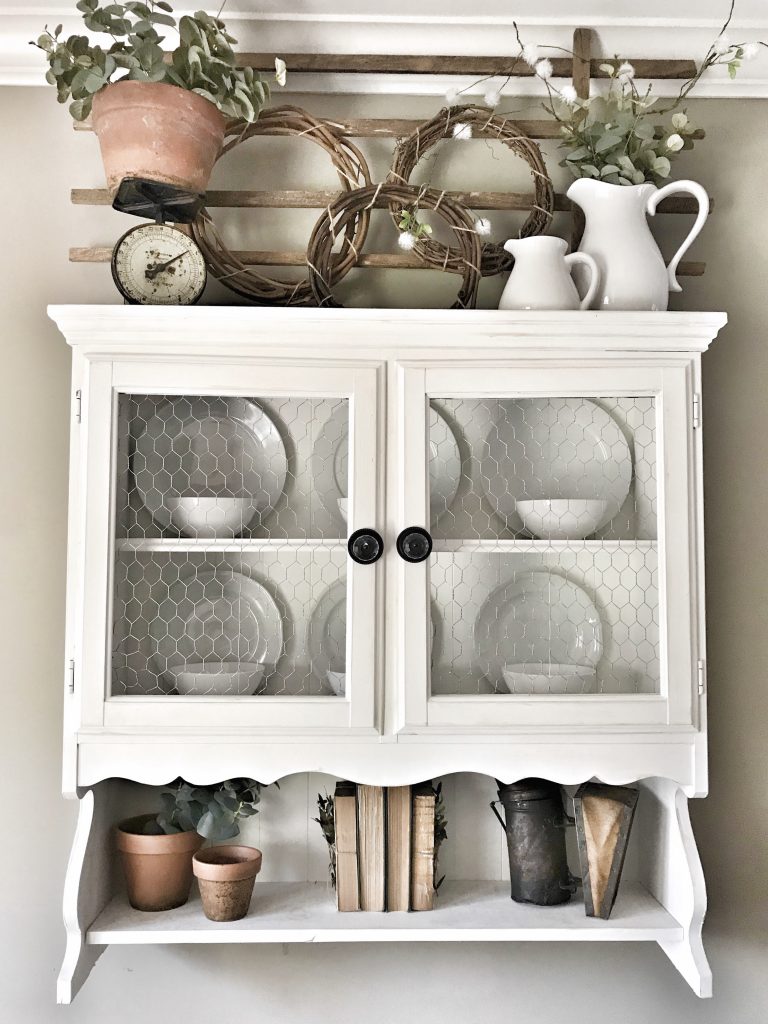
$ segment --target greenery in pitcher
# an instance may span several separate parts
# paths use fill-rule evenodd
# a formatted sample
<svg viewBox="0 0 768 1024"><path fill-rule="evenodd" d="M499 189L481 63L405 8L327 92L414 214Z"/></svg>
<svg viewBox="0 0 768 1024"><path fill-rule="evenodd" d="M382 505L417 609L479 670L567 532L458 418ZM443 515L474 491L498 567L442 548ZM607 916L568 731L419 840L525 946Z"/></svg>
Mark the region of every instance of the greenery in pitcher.
<svg viewBox="0 0 768 1024"><path fill-rule="evenodd" d="M695 137L701 137L682 106L703 75L716 66L726 66L730 77L735 78L742 61L754 59L765 44L760 42L732 42L726 34L734 14L735 0L731 0L728 16L694 75L682 84L677 96L667 103L659 106L650 84L642 92L635 82L635 70L631 63L618 58L601 64L600 69L608 77L609 85L606 94L581 99L570 84L557 90L552 84L552 66L548 59L537 59L533 65L534 72L545 84L550 100L544 107L559 123L562 136L561 147L570 150L561 162L576 178L589 177L620 185L634 185L649 181L659 186L669 177L673 161L680 152L693 149Z"/></svg>
<svg viewBox="0 0 768 1024"><path fill-rule="evenodd" d="M569 50L524 43L515 24L519 50L507 67L460 90L450 90L446 97L449 106L455 106L461 95L486 82L485 103L490 109L498 107L518 65L524 62L545 86L548 96L544 109L560 124L561 148L568 151L561 163L576 177L589 177L620 185L634 185L646 182L661 184L669 177L673 161L682 152L693 148L695 139L703 137L689 119L683 104L703 75L717 66L726 67L730 78L735 78L743 61L753 60L767 44L761 41L733 42L726 33L734 16L735 0L731 0L727 18L694 75L682 84L677 95L661 105L650 84L643 90L638 89L632 64L619 58L604 61L599 67L609 81L605 94L581 98L570 83L558 88L553 81L553 65L545 51L552 49L574 56Z"/></svg>
<svg viewBox="0 0 768 1024"><path fill-rule="evenodd" d="M253 68L236 68L232 46L237 40L227 32L224 21L203 11L181 17L177 24L171 5L163 0L99 4L98 0L80 0L77 4L85 26L90 32L108 35L113 42L105 49L85 35L62 36L62 26L46 30L32 44L44 51L49 65L46 80L57 87L59 103L70 101L69 109L74 119L80 121L89 116L94 95L111 82L122 80L168 83L199 94L211 102L225 115L254 122L269 97L269 86ZM166 28L178 33L178 44L167 58L162 47ZM285 63L278 58L275 62L275 78L279 85L285 84Z"/></svg>
<svg viewBox="0 0 768 1024"><path fill-rule="evenodd" d="M148 822L144 828L145 834L172 834L188 831L196 831L206 839L215 841L233 838L239 834L239 821L257 814L261 791L261 784L249 778L235 778L212 787L191 785L182 779L178 779L173 785L161 793L161 809L155 819Z"/></svg>

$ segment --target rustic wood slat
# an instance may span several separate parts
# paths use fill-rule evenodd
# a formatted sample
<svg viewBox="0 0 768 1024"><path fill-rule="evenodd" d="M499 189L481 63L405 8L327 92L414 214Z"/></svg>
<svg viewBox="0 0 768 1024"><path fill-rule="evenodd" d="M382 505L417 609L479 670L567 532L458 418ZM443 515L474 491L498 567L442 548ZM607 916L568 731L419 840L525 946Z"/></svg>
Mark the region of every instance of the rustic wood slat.
<svg viewBox="0 0 768 1024"><path fill-rule="evenodd" d="M233 253L243 264L257 266L306 267L306 253L298 251L289 252L244 250ZM358 265L365 268L410 269L434 269L424 264L417 258L399 254L379 253L362 254ZM112 255L112 248L108 246L93 246L69 249L69 261L77 263L109 263ZM677 269L677 276L697 277L704 275L706 263L701 262L682 262Z"/></svg>
<svg viewBox="0 0 768 1024"><path fill-rule="evenodd" d="M450 75L511 75L515 77L532 77L534 71L521 60L508 56L396 55L362 54L256 53L245 52L236 54L237 65L267 72L274 70L274 58L279 55L286 63L289 73L316 73ZM662 59L626 58L632 63L638 79L687 79L693 77L697 70L695 61L690 59ZM567 57L552 57L554 77L572 78L572 60ZM593 79L610 77L598 67L607 58L593 58L590 62L590 72Z"/></svg>
<svg viewBox="0 0 768 1024"><path fill-rule="evenodd" d="M590 88L591 30L584 28L578 28L574 30L573 41L572 83L578 97L584 99L589 98ZM572 222L570 248L573 253L577 250L582 238L585 227L585 219L584 214L578 204L571 204Z"/></svg>
<svg viewBox="0 0 768 1024"><path fill-rule="evenodd" d="M387 118L368 118L336 119L326 118L342 137L359 138L402 138L411 134L424 121L417 119ZM549 140L561 138L560 128L556 121L544 119L540 120L521 120L515 119L510 122L529 138L539 140ZM93 130L89 120L81 122L73 122L73 130L89 132ZM697 129L690 136L699 141L705 137L705 130Z"/></svg>
<svg viewBox="0 0 768 1024"><path fill-rule="evenodd" d="M271 191L247 190L210 190L206 195L206 205L211 208L248 208L323 209L337 198L339 190L293 190ZM533 200L533 195L525 193L477 191L452 191L447 194L475 210L521 211L530 210ZM111 206L111 197L107 189L87 189L77 188L71 190L71 201L74 205L101 206ZM688 197L672 197L659 204L659 213L687 214L697 213L698 208L696 201ZM555 194L555 211L564 212L570 210L570 203L563 194ZM383 209L386 205L385 201L378 201L376 206ZM710 200L710 211L714 205L714 200Z"/></svg>

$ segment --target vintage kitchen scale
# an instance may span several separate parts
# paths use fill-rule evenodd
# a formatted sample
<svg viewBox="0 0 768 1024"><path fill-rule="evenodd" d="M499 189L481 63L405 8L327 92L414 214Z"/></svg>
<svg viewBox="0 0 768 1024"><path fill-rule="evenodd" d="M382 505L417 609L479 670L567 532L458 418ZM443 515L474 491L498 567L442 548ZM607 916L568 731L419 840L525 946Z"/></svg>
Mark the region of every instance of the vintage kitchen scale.
<svg viewBox="0 0 768 1024"><path fill-rule="evenodd" d="M206 196L168 184L141 178L126 178L121 183L112 204L116 210L154 221L132 228L119 239L114 248L111 260L112 275L116 286L127 302L133 304L172 305L188 305L196 303L204 291L207 278L206 264L202 252L190 236L170 224L185 224L193 222Z"/></svg>

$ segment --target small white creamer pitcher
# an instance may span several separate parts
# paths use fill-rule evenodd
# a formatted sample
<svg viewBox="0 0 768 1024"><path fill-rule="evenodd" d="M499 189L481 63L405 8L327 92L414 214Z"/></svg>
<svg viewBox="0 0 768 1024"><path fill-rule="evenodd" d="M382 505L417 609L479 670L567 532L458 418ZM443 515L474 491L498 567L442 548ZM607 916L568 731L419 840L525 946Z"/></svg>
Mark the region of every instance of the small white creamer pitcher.
<svg viewBox="0 0 768 1024"><path fill-rule="evenodd" d="M581 252L565 255L568 247L565 240L552 236L537 236L523 239L508 239L503 248L514 256L515 262L499 302L499 309L538 310L566 310L587 309L595 296L599 283L600 274L595 260L588 254ZM570 271L574 264L582 264L589 270L590 280L586 293L581 301Z"/></svg>

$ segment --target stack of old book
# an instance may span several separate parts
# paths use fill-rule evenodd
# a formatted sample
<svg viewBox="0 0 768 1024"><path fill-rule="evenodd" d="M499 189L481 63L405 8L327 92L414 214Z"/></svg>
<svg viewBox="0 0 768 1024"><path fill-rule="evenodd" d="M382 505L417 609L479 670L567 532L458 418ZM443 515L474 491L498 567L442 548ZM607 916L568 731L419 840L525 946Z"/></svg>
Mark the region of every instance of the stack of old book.
<svg viewBox="0 0 768 1024"><path fill-rule="evenodd" d="M421 911L433 909L435 896L436 828L436 803L438 795L430 782L416 786L380 787L338 782L334 799L337 907L341 911Z"/></svg>

